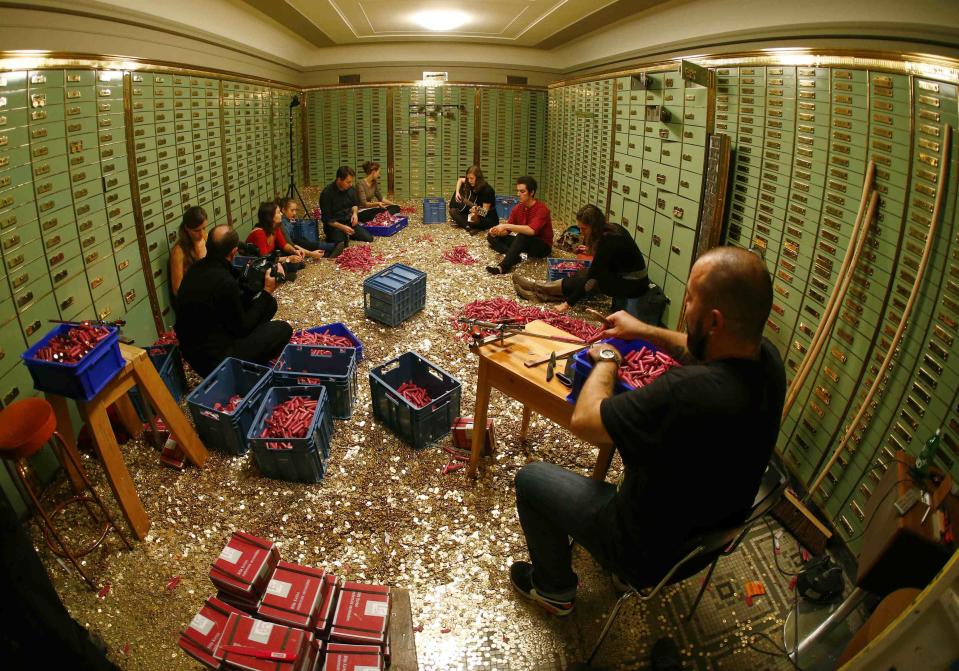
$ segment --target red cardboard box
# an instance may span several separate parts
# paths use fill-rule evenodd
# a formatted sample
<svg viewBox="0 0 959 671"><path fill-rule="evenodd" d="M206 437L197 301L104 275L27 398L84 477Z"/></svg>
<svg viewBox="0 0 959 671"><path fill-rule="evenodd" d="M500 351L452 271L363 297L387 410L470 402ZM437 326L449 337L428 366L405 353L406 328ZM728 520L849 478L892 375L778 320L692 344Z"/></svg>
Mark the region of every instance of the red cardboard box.
<svg viewBox="0 0 959 671"><path fill-rule="evenodd" d="M218 649L230 616L239 612L229 605L211 596L180 636L178 644L187 654L211 669L219 669L222 658L222 653Z"/></svg>
<svg viewBox="0 0 959 671"><path fill-rule="evenodd" d="M259 602L259 598L254 595L252 598L241 598L234 594L219 589L216 594L216 598L225 603L240 611L248 614L255 615Z"/></svg>
<svg viewBox="0 0 959 671"><path fill-rule="evenodd" d="M334 642L366 644L373 644L382 647L386 643L391 603L390 588L386 586L368 585L345 581L340 591L330 632L330 640Z"/></svg>
<svg viewBox="0 0 959 671"><path fill-rule="evenodd" d="M323 600L324 574L323 570L280 561L267 584L262 600L257 609L257 617L286 625L306 629L313 629Z"/></svg>
<svg viewBox="0 0 959 671"><path fill-rule="evenodd" d="M327 644L326 653L322 671L384 671L384 661L381 649L377 646L348 644L331 642Z"/></svg>
<svg viewBox="0 0 959 671"><path fill-rule="evenodd" d="M223 668L244 671L312 671L318 648L312 632L257 619L241 613L232 613L227 623L225 636L221 640L219 650L222 654Z"/></svg>
<svg viewBox="0 0 959 671"><path fill-rule="evenodd" d="M317 635L324 639L328 637L335 607L339 593L339 586L336 576L328 572L324 577L323 584L323 598L319 609L318 609L314 627Z"/></svg>
<svg viewBox="0 0 959 671"><path fill-rule="evenodd" d="M472 417L459 417L454 420L451 431L452 447L444 449L455 457L468 459L471 453L472 439L474 422ZM493 454L497 448L494 428L492 419L487 419L486 438L484 448L484 454Z"/></svg>
<svg viewBox="0 0 959 671"><path fill-rule="evenodd" d="M248 602L252 600L258 601L279 560L279 553L273 542L256 537L241 531L236 531L211 567L210 578L215 586L238 597L241 601Z"/></svg>

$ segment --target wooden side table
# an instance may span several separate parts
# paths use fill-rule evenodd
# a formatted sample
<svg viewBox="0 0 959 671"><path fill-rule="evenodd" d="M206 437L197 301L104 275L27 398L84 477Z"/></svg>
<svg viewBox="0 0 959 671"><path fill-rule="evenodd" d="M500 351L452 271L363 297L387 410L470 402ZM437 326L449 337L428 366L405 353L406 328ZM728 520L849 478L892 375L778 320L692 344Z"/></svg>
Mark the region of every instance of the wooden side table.
<svg viewBox="0 0 959 671"><path fill-rule="evenodd" d="M574 406L566 400L570 390L555 377L550 382L546 382L546 363L529 369L523 363L528 360L546 357L553 351L558 355L577 349L575 345L518 335L505 339L503 345L493 342L477 349L479 363L474 414L474 427L482 427L486 425L490 395L493 387L524 404L520 435L520 440L525 441L531 414L533 411L569 429ZM473 431L468 475L475 476L485 441L485 431ZM599 480L604 479L613 455L613 445L601 445L592 477ZM524 330L535 333L570 338L570 334L537 319L527 324Z"/></svg>
<svg viewBox="0 0 959 671"><path fill-rule="evenodd" d="M855 582L858 587L883 596L902 588L923 589L947 562L954 548L943 544L933 537L932 515L922 522L927 506L920 501L903 516L898 515L892 504L916 485L910 479L909 470L914 463L914 458L904 452L899 452L895 463L888 468L865 508L865 520L869 525L864 534L858 557L858 571ZM953 496L947 496L943 505L948 510L955 534L959 513L959 504ZM887 494L891 488L897 488L895 492Z"/></svg>
<svg viewBox="0 0 959 671"><path fill-rule="evenodd" d="M123 425L133 437L139 435L144 429L126 392L136 385L164 422L190 462L199 468L207 461L208 453L190 423L182 412L143 349L120 343L121 354L127 365L90 401L77 403L81 415L87 422L110 485L124 515L136 537L142 540L149 530L150 522L139 498L115 437L107 412L109 405L115 405ZM57 395L45 394L55 411L58 429L62 434L69 450L76 452L76 445L66 398ZM70 473L71 479L75 481L76 474Z"/></svg>

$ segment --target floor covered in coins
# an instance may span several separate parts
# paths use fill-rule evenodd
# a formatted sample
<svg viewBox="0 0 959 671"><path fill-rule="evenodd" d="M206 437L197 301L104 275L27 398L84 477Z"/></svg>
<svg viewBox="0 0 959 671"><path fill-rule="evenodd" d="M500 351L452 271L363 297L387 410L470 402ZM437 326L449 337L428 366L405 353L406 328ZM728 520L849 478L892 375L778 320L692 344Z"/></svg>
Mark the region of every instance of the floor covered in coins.
<svg viewBox="0 0 959 671"><path fill-rule="evenodd" d="M509 276L490 277L483 267L495 258L484 239L445 225L422 225L420 214L411 214L409 228L372 244L388 264L399 261L428 272L426 308L394 329L363 318L362 274L342 271L329 261L309 265L295 282L278 289L279 316L298 329L341 320L364 342L365 359L359 366L359 398L351 420L335 420L329 468L324 482L311 486L261 478L251 456L233 457L213 452L206 468L177 471L161 465L156 449L144 440L129 441L122 450L153 525L147 538L131 552L120 551L117 540L87 557L86 564L104 589L97 596L43 548L42 555L70 613L109 644L111 657L124 669L175 670L199 667L175 645L179 634L213 590L207 570L232 531L239 529L276 540L285 560L326 568L351 579L406 587L410 592L418 657L421 669L561 669L586 657L617 597L608 577L581 549L574 558L581 583L573 615L556 620L514 594L507 576L511 561L528 557L515 509L513 478L523 464L542 459L588 475L598 451L545 419L534 417L527 445L517 443L522 407L494 391L490 408L500 447L477 481L468 480L463 470L442 474L449 457L438 442L416 452L371 417L368 369L412 349L462 381L462 415L472 415L476 360L451 323L464 304L480 298L515 297ZM684 652L686 669L791 669L787 661L758 653L749 644L772 651L772 643L752 637L762 631L781 643L783 620L793 604L793 592L772 561L777 527L756 527L734 555L721 560L700 608L690 623L683 622L703 574L667 589L648 603L628 603L595 662L603 668L644 669L649 649L659 636L673 636ZM441 254L457 245L466 245L478 262L470 266L449 263ZM782 534L780 565L791 571L800 562L794 541ZM113 501L93 455L85 454L86 466L109 501ZM544 279L545 261L521 263L516 272ZM744 585L750 581L761 581L766 593L747 602ZM609 477L618 477L621 466L615 458ZM305 189L308 202L317 190Z"/></svg>

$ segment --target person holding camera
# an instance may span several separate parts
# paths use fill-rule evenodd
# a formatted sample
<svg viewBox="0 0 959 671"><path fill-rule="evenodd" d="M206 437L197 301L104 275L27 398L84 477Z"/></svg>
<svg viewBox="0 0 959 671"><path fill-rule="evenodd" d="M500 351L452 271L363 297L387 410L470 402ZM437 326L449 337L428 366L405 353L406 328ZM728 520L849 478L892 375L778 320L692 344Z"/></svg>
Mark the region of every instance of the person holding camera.
<svg viewBox="0 0 959 671"><path fill-rule="evenodd" d="M207 376L225 358L230 356L256 363L266 363L278 356L292 336L292 328L287 322L271 320L278 308L272 294L278 284L274 268L268 267L264 273L249 267L244 273L233 267L232 262L238 251L239 236L231 226L223 224L213 228L208 237L205 257L191 266L179 287L177 320L174 327L184 357L199 375Z"/></svg>

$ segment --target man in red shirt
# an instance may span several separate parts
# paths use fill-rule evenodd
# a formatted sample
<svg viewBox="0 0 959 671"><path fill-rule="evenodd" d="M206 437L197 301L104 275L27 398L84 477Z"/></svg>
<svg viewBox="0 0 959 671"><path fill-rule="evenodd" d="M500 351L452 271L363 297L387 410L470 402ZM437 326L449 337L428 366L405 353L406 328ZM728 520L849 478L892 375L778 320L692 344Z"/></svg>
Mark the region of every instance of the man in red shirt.
<svg viewBox="0 0 959 671"><path fill-rule="evenodd" d="M486 266L486 270L492 274L505 274L511 272L512 268L520 262L522 253L539 258L548 256L551 250L553 238L550 210L544 203L535 199L537 188L537 181L532 176L521 176L516 181L516 192L519 199L518 205L513 208L507 224L499 224L490 229L487 239L489 246L496 251L505 255L498 264Z"/></svg>

